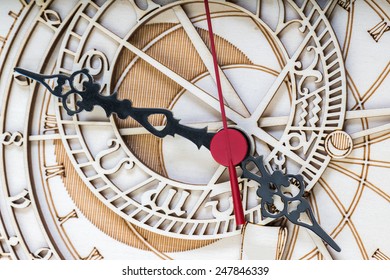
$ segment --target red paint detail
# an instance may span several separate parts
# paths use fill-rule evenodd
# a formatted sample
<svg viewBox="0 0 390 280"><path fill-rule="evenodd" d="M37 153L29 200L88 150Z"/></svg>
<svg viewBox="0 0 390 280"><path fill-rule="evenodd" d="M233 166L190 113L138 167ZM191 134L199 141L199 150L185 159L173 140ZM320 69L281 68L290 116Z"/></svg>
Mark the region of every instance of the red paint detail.
<svg viewBox="0 0 390 280"><path fill-rule="evenodd" d="M236 220L236 225L241 225L245 223L245 221L241 199L237 176L235 166L233 163L233 157L229 136L230 133L225 133L223 137L222 136L220 142L225 142L224 146L225 148L226 160L229 172L230 181L231 185L233 202L234 206L234 212ZM228 131L228 126L223 96L218 63L214 39L214 35L212 25L211 17L208 0L204 0L204 4L206 13L207 22L210 40L210 44L214 67L217 88L218 92L221 114L223 125L223 131Z"/></svg>
<svg viewBox="0 0 390 280"><path fill-rule="evenodd" d="M228 128L230 129L220 131L215 135L211 141L210 146L210 150L213 157L217 162L224 166L228 167L230 164L230 162L235 166L239 164L243 161L246 156L248 152L248 143L246 138L239 130ZM226 152L229 148L231 152L231 158L228 157L228 153ZM226 137L230 140L226 143Z"/></svg>

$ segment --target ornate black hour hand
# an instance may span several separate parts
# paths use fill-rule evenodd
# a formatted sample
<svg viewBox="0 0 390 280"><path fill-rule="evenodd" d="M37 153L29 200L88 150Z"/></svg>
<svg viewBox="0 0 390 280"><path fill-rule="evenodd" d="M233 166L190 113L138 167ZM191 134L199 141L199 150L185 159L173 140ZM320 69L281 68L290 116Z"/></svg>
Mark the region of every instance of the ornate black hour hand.
<svg viewBox="0 0 390 280"><path fill-rule="evenodd" d="M35 73L19 68L13 69L20 74L37 81L44 86L55 96L61 99L63 106L69 115L73 115L84 111L92 111L95 106L99 106L104 109L107 117L115 113L121 119L125 119L129 117L133 118L149 132L159 138L163 138L169 135L173 136L176 134L186 138L191 141L199 148L203 146L210 149L210 143L214 133L207 132L207 127L199 129L180 124L178 119L175 119L172 112L166 109L158 108L139 108L133 107L131 100L118 100L117 93L107 96L100 95L101 85L95 83L87 68L74 72L70 77L62 74L54 75L43 75ZM150 117L154 115L164 115L166 122L164 128L160 129L155 128L149 121ZM69 104L72 98L76 100L72 109ZM47 81L53 81L55 86L51 87Z"/></svg>
<svg viewBox="0 0 390 280"><path fill-rule="evenodd" d="M308 202L303 196L305 187L302 176L300 175L283 174L281 171L277 170L270 174L266 169L264 165L262 156L256 157L249 156L242 162L241 166L243 170L243 177L255 181L259 183L259 187L256 194L261 198L261 212L263 217L275 218L285 217L293 223L311 230L320 237L335 250L341 252L340 248L335 242L319 225L315 218L312 210ZM306 213L310 221L305 221L300 215ZM251 164L256 166L255 172L247 169Z"/></svg>

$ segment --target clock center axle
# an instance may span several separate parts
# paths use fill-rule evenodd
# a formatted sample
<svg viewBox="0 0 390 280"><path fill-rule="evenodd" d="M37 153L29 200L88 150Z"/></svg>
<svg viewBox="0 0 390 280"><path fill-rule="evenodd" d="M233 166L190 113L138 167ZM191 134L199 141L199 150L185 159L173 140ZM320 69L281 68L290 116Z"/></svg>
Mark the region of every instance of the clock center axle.
<svg viewBox="0 0 390 280"><path fill-rule="evenodd" d="M248 141L244 134L240 131L232 128L228 128L219 131L212 139L210 145L210 150L214 160L224 166L229 166L229 158L227 153L227 149L230 149L231 153L231 160L233 165L237 165L241 163L247 155L249 146ZM228 136L229 141L225 141Z"/></svg>

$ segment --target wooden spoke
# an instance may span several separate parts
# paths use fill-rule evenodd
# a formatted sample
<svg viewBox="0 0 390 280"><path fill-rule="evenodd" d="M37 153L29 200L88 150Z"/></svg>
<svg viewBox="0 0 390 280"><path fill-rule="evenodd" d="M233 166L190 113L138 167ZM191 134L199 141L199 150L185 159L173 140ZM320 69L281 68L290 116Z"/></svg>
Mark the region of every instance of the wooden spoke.
<svg viewBox="0 0 390 280"><path fill-rule="evenodd" d="M189 126L195 128L203 128L207 127L209 133L210 132L215 132L219 130L222 126L222 122L217 121L219 122L214 122L196 123L190 124L192 123L181 123L184 125ZM124 136L139 135L146 134L150 134L149 130L148 132L144 127L135 127L133 128L125 128L119 129L121 135ZM164 126L156 126L155 128L159 130L163 130ZM233 122L229 122L229 124L234 124Z"/></svg>
<svg viewBox="0 0 390 280"><path fill-rule="evenodd" d="M369 118L384 117L389 116L390 118L390 108L382 108L380 109L375 109L359 110L347 111L346 113L345 120L360 119L365 118ZM280 116L276 117L264 117L260 119L260 121L259 126L263 128L265 127L278 126L283 126L287 125L289 118L288 116Z"/></svg>
<svg viewBox="0 0 390 280"><path fill-rule="evenodd" d="M375 109L359 110L347 111L346 116L346 120L357 119L368 118L381 117L390 116L390 108L382 108L380 109Z"/></svg>
<svg viewBox="0 0 390 280"><path fill-rule="evenodd" d="M187 34L211 76L215 83L215 72L213 68L213 62L211 53L209 49L195 28L195 27L181 6L175 6L173 9L183 28ZM224 98L227 104L231 108L245 117L249 117L250 113L244 104L226 76L219 66L219 72L221 80L221 83L224 95Z"/></svg>
<svg viewBox="0 0 390 280"><path fill-rule="evenodd" d="M28 139L30 141L41 141L54 140L58 140L62 139L62 136L59 134L48 134L44 135L30 135Z"/></svg>
<svg viewBox="0 0 390 280"><path fill-rule="evenodd" d="M129 50L159 71L177 83L193 95L215 110L219 112L220 108L219 101L215 98L200 88L184 78L155 59L147 54L142 50L118 36L100 24L96 22L92 22L93 25L105 34ZM233 121L239 120L243 118L242 116L230 108L226 106L226 111L227 117Z"/></svg>
<svg viewBox="0 0 390 280"><path fill-rule="evenodd" d="M374 134L382 132L390 131L390 124L387 124L368 129L362 130L362 131L351 134L351 138L354 139L356 139Z"/></svg>

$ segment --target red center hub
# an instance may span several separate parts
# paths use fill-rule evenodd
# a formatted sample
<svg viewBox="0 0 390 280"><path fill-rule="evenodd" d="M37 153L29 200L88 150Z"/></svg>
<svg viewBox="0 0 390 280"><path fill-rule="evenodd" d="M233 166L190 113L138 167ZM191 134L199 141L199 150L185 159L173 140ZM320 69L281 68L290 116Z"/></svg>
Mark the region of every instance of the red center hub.
<svg viewBox="0 0 390 280"><path fill-rule="evenodd" d="M224 129L218 132L212 139L210 145L210 150L214 160L224 166L229 166L229 148L230 150L231 160L233 165L237 165L242 162L245 158L248 152L248 142L246 137L238 130L229 128L228 130Z"/></svg>

